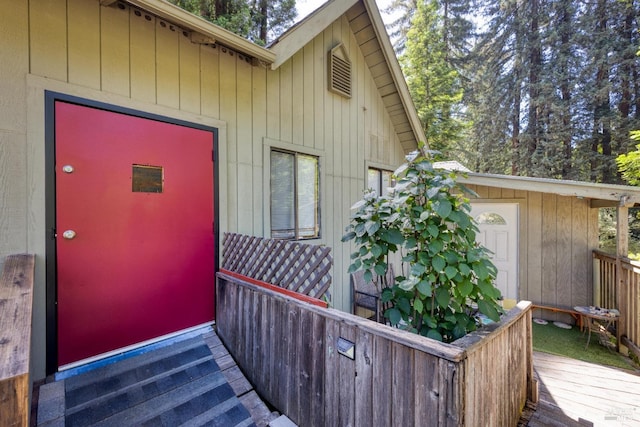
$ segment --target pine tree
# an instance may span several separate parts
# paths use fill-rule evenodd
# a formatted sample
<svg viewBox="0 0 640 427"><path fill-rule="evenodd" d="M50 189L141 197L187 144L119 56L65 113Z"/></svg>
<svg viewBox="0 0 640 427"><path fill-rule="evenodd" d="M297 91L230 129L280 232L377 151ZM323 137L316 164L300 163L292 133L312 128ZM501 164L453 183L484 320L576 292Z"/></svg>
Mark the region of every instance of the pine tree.
<svg viewBox="0 0 640 427"><path fill-rule="evenodd" d="M280 0L276 1L258 0L168 0L192 13L200 16L224 28L263 46L276 38L289 27L293 24L296 16L295 0Z"/></svg>
<svg viewBox="0 0 640 427"><path fill-rule="evenodd" d="M561 91L554 107L556 119L553 131L562 144L562 153L561 176L564 180L573 178L572 152L572 109L573 80L570 73L576 62L572 52L572 24L575 14L574 5L570 2L559 1L555 5L555 16L556 37L552 40L554 56L550 61L557 64L557 71L554 75L556 83Z"/></svg>
<svg viewBox="0 0 640 427"><path fill-rule="evenodd" d="M420 0L414 15L411 20L411 27L407 33L405 52L400 59L409 87L426 135L427 141L432 150L440 151L446 158L450 146L462 138L465 124L462 116L461 105L463 93L459 74L451 64L456 52L447 44L453 40L447 36L445 16L438 0Z"/></svg>
<svg viewBox="0 0 640 427"><path fill-rule="evenodd" d="M639 6L637 0L596 0L592 2L573 2L569 0L482 0L480 6L488 20L484 33L479 35L470 59L476 72L470 82L465 100L473 125L471 136L477 146L482 146L477 164L481 171L505 173L504 156L488 159L505 148L510 151L512 160L511 173L523 175L588 180L599 182L621 182L615 167L615 157L630 150L629 130L639 126L640 112L638 68L640 63L634 53L638 43L638 24ZM480 103L493 106L486 109Z"/></svg>
<svg viewBox="0 0 640 427"><path fill-rule="evenodd" d="M282 0L278 1L266 0L252 0L251 5L251 15L253 27L249 34L249 38L259 44L264 44L275 39L293 24L296 14L295 0Z"/></svg>
<svg viewBox="0 0 640 427"><path fill-rule="evenodd" d="M484 2L480 9L482 15L487 18L484 33L478 35L467 66L470 81L465 100L473 124L470 139L478 151L478 159L473 168L480 172L505 173L517 174L524 168L519 160L527 157L521 152L523 119L522 115L525 71L524 34L519 16L522 11L517 3Z"/></svg>
<svg viewBox="0 0 640 427"><path fill-rule="evenodd" d="M389 6L384 11L385 13L396 14L397 18L394 21L387 25L387 30L392 41L397 55L402 55L405 50L405 45L407 38L407 34L411 26L411 21L417 9L417 4L418 0L392 0Z"/></svg>

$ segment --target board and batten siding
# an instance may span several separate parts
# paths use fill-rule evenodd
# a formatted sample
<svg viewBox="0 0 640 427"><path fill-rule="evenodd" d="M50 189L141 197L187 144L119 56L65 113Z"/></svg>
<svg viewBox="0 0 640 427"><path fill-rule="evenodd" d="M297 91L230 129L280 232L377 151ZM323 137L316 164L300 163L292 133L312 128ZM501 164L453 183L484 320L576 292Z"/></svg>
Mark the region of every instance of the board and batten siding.
<svg viewBox="0 0 640 427"><path fill-rule="evenodd" d="M518 263L519 267L519 300L528 300L536 304L571 307L577 305L589 305L592 300L593 289L592 274L592 250L598 248L598 209L590 207L590 200L547 193L464 184L479 195L478 199L471 197L471 203L518 203L519 209ZM536 314L552 320L571 320L565 315L536 310Z"/></svg>
<svg viewBox="0 0 640 427"><path fill-rule="evenodd" d="M402 163L404 154L390 119L346 17L341 17L276 70L253 64L248 57L225 47L192 43L182 29L128 5L101 6L99 0L46 0L19 2L0 0L0 35L2 54L0 65L0 221L0 259L11 253L30 252L36 254L34 345L35 378L44 376L45 310L45 219L44 90L49 90L219 128L219 230L269 237L269 195L265 191L266 140L297 150L309 150L320 155L321 180L321 238L311 242L330 246L334 257L332 303L336 309L350 310L350 295L347 268L352 247L339 241L350 216L350 206L361 198L366 185L366 164L386 165L391 169ZM327 91L327 54L337 43L343 43L352 63L352 99L346 99Z"/></svg>

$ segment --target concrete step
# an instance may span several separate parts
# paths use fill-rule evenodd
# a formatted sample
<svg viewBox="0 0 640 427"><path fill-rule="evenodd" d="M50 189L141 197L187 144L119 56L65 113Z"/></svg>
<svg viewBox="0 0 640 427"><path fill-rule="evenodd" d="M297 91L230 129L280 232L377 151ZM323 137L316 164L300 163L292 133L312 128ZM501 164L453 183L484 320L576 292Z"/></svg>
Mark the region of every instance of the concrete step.
<svg viewBox="0 0 640 427"><path fill-rule="evenodd" d="M59 420L64 427L65 402L64 385L64 381L54 381L56 382L47 383L39 386L38 392L37 417L38 426L55 425Z"/></svg>
<svg viewBox="0 0 640 427"><path fill-rule="evenodd" d="M297 424L293 423L289 418L284 415L282 415L277 418L269 423L268 426L271 427L298 427Z"/></svg>

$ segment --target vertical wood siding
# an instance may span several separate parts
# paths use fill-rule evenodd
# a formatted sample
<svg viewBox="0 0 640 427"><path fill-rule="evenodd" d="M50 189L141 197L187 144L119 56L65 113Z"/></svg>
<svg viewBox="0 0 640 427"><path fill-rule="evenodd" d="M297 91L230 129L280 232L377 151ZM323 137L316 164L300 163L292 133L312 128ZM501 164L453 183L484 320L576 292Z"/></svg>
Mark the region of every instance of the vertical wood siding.
<svg viewBox="0 0 640 427"><path fill-rule="evenodd" d="M506 202L519 204L519 300L531 300L535 304L569 306L591 304L593 290L592 279L593 275L592 250L598 247L598 211L590 207L590 200L529 191L518 191L474 185L467 185L481 196L471 202ZM561 313L539 312L534 314L553 320L571 321L570 317Z"/></svg>
<svg viewBox="0 0 640 427"><path fill-rule="evenodd" d="M264 193L264 164L263 137L320 151L324 179L321 183L321 240L316 242L332 247L335 260L333 299L334 307L346 310L350 307L347 270L351 247L339 241L349 218L351 205L360 198L366 185L365 160L386 165L392 169L402 162L404 154L378 91L346 17L340 18L275 71L263 66L252 66L249 58L225 47L194 44L182 29L130 6L101 6L99 0L43 0L16 3L5 1L0 3L0 35L3 41L3 60L0 64L0 178L0 233L0 255L27 250L27 224L30 215L44 216L44 212L29 212L24 182L26 169L41 165L29 165L25 145L27 128L25 75L31 74L82 88L118 95L133 102L166 107L226 122L226 138L219 143L226 162L219 178L224 204L220 206L220 230L268 237L264 216L269 214L268 197ZM353 98L346 99L327 91L327 52L338 43L343 43L353 64Z"/></svg>
<svg viewBox="0 0 640 427"><path fill-rule="evenodd" d="M12 46L11 52L3 52L0 64L0 264L0 271L6 254L26 252L27 240L27 191L26 136L26 97L25 75L29 65L29 34L26 18L30 12L27 2L9 2L5 1L0 4L0 39L3 46Z"/></svg>

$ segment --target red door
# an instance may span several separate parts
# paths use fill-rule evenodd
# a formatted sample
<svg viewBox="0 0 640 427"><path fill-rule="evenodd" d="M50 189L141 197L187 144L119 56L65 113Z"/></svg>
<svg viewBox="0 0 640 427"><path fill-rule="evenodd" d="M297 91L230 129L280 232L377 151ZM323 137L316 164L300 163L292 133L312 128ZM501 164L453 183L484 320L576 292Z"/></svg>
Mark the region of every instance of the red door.
<svg viewBox="0 0 640 427"><path fill-rule="evenodd" d="M58 328L58 367L208 322L214 319L214 231L213 132L57 101L55 105L57 274Z"/></svg>

